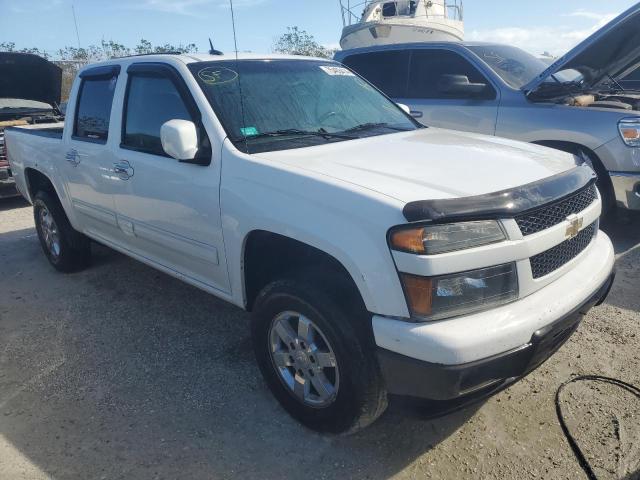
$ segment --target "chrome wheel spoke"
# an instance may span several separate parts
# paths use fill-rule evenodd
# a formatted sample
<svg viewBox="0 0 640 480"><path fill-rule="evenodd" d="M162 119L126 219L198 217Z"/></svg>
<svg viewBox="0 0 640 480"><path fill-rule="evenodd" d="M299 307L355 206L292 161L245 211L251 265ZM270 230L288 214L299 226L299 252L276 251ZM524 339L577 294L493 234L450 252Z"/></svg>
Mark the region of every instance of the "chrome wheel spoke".
<svg viewBox="0 0 640 480"><path fill-rule="evenodd" d="M295 332L291 326L288 322L281 321L277 323L275 328L278 335L282 342L284 342L288 347L295 343L297 336Z"/></svg>
<svg viewBox="0 0 640 480"><path fill-rule="evenodd" d="M336 366L336 362L334 354L330 352L317 352L313 354L314 358L319 367L324 368L331 368Z"/></svg>
<svg viewBox="0 0 640 480"><path fill-rule="evenodd" d="M291 355L287 352L281 352L277 352L273 353L274 362L278 367L282 368L289 367L294 365Z"/></svg>
<svg viewBox="0 0 640 480"><path fill-rule="evenodd" d="M298 320L297 334L300 342L306 342L309 346L313 341L313 326L310 320L303 316L300 316Z"/></svg>
<svg viewBox="0 0 640 480"><path fill-rule="evenodd" d="M334 389L333 387L324 374L320 371L321 372L315 372L313 376L309 377L314 388L317 392L321 400L327 402L333 395Z"/></svg>
<svg viewBox="0 0 640 480"><path fill-rule="evenodd" d="M307 382L305 378L296 373L294 380L294 393L300 400L304 401L308 394L309 390L309 382Z"/></svg>

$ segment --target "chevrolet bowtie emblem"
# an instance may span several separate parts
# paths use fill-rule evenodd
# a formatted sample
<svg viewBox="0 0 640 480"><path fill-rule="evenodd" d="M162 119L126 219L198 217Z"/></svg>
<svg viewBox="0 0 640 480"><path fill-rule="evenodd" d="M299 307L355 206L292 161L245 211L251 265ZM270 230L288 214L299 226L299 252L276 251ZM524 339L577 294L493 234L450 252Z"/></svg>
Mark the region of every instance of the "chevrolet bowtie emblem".
<svg viewBox="0 0 640 480"><path fill-rule="evenodd" d="M569 216L568 215L567 220L569 223L566 230L566 237L569 239L573 238L578 235L583 225L584 219L573 214Z"/></svg>

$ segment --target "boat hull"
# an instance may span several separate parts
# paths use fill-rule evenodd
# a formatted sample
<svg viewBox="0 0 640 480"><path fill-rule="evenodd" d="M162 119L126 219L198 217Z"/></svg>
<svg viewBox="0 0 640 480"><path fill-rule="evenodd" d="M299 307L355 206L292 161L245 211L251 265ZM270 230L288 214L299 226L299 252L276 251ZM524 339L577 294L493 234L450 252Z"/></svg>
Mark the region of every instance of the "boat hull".
<svg viewBox="0 0 640 480"><path fill-rule="evenodd" d="M434 42L463 41L464 32L460 22L444 20L439 21L427 26L415 23L391 22L376 22L362 23L345 27L340 43L343 50L373 46L407 43Z"/></svg>

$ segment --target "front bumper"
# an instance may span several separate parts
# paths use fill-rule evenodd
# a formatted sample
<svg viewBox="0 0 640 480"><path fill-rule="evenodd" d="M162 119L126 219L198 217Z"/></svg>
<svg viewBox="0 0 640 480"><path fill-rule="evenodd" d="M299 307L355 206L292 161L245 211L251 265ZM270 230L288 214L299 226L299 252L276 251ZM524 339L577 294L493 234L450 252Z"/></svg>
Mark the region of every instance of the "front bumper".
<svg viewBox="0 0 640 480"><path fill-rule="evenodd" d="M612 285L615 276L612 272L605 282L583 303L556 321L534 332L529 342L510 351L472 362L458 365L446 365L427 362L409 357L378 347L378 357L382 372L389 393L399 395L423 398L435 401L459 401L469 397L474 400L493 393L499 388L510 384L525 376L543 363L568 340L590 308L604 301Z"/></svg>
<svg viewBox="0 0 640 480"><path fill-rule="evenodd" d="M632 172L612 172L610 174L616 200L617 206L633 210L640 210L640 173Z"/></svg>

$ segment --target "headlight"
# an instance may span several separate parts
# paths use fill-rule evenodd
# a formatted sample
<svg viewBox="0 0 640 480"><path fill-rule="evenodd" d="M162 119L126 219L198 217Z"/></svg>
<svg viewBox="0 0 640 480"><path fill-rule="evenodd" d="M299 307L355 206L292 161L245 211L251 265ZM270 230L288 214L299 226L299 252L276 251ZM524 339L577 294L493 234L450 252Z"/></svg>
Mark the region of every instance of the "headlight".
<svg viewBox="0 0 640 480"><path fill-rule="evenodd" d="M618 128L623 141L627 145L633 147L640 147L640 118L626 118L618 121Z"/></svg>
<svg viewBox="0 0 640 480"><path fill-rule="evenodd" d="M432 255L481 246L506 240L506 235L498 222L493 220L424 226L397 230L391 233L390 237L391 249L420 254Z"/></svg>
<svg viewBox="0 0 640 480"><path fill-rule="evenodd" d="M515 262L466 272L435 277L423 277L400 273L407 301L413 317L429 321L471 313L492 308L516 300L518 296L518 287L517 272Z"/></svg>

